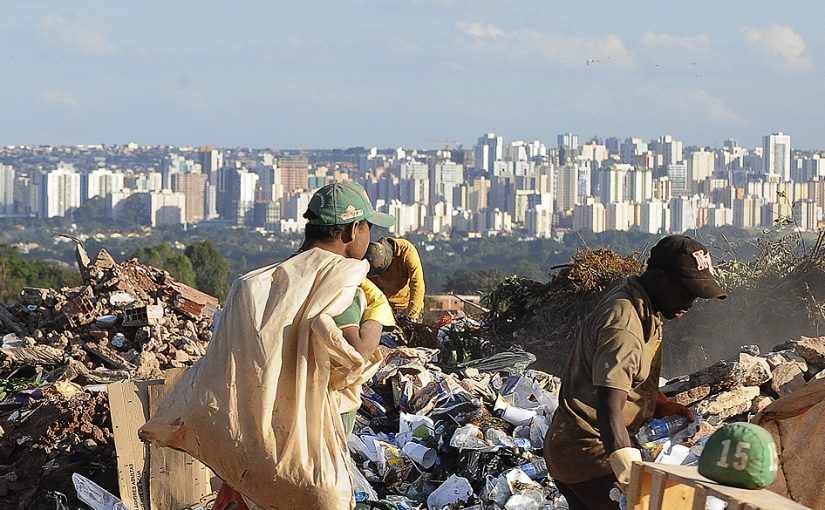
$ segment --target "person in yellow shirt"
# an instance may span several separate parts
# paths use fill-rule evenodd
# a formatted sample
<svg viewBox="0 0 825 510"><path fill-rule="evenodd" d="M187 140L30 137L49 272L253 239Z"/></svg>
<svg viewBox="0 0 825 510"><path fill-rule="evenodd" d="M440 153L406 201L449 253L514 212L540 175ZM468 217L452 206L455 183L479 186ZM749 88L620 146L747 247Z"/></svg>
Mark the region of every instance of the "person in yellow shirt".
<svg viewBox="0 0 825 510"><path fill-rule="evenodd" d="M422 266L418 252L414 245L405 239L385 237L376 242L371 242L364 257L370 264L370 271L367 277L373 281L386 296L395 313L405 315L414 320L420 320L424 305L425 286Z"/></svg>

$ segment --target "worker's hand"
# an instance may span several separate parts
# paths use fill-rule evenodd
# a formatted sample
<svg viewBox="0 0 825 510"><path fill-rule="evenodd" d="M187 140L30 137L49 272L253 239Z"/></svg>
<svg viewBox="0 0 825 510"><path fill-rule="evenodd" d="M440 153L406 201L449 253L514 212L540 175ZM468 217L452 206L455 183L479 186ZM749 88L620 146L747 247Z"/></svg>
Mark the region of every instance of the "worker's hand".
<svg viewBox="0 0 825 510"><path fill-rule="evenodd" d="M660 392L658 396L654 413L654 418L660 418L668 416L681 415L685 417L691 423L694 419L693 412L687 407L672 401L668 399L665 395Z"/></svg>
<svg viewBox="0 0 825 510"><path fill-rule="evenodd" d="M611 453L609 457L610 464L618 482L621 486L623 491L627 492L631 476L633 463L642 461L641 450L631 447L625 447Z"/></svg>

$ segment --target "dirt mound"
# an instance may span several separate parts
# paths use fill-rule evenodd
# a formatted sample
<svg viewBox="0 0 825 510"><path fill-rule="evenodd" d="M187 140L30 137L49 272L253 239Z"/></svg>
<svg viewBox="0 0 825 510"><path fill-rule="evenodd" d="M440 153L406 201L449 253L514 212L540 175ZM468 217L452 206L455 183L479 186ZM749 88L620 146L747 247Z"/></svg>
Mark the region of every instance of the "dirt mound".
<svg viewBox="0 0 825 510"><path fill-rule="evenodd" d="M64 392L48 392L40 399L33 399L23 407L0 413L0 422L5 430L0 442L0 509L54 510L55 506L53 499L55 492L65 495L69 504L74 508L80 505L71 479L72 473L79 473L93 480L108 490L117 493L117 470L108 401L105 393L95 394L77 390L76 394L67 399Z"/></svg>

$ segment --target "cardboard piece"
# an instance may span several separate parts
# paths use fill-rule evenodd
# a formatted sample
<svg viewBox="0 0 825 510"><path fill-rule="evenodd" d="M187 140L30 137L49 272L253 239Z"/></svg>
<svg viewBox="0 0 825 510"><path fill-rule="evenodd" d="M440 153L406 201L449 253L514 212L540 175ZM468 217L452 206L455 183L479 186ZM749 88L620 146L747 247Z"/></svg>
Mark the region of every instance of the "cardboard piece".
<svg viewBox="0 0 825 510"><path fill-rule="evenodd" d="M160 401L171 389L185 370L178 369L167 371L165 380L135 382L124 381L108 385L109 401L117 458L120 498L130 510L178 510L186 508L211 493L210 479L214 476L210 470L187 454L169 449L146 445L138 437L137 431L148 420Z"/></svg>
<svg viewBox="0 0 825 510"><path fill-rule="evenodd" d="M187 508L204 496L211 493L210 479L214 476L211 470L199 461L184 452L151 444L149 448L149 456L151 460L149 468L149 492L151 509L180 509ZM167 372L166 384L162 385L156 385L148 387L150 411L150 416L154 413L160 403L177 381L177 376L172 380ZM182 375L184 371L179 369L177 375Z"/></svg>

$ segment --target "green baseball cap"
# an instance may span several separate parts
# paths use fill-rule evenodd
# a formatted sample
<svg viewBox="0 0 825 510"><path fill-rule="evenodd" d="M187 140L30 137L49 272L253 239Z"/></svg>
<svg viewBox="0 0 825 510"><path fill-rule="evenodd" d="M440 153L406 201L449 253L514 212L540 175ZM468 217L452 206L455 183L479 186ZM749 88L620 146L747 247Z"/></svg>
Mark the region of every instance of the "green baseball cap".
<svg viewBox="0 0 825 510"><path fill-rule="evenodd" d="M776 479L778 468L778 458L775 441L767 430L757 425L743 422L725 424L708 439L700 456L698 469L699 473L710 479L726 485L749 489L759 489L769 486Z"/></svg>
<svg viewBox="0 0 825 510"><path fill-rule="evenodd" d="M308 209L314 216L307 221L312 225L336 225L352 223L358 221L365 220L372 224L387 228L395 224L395 216L375 211L365 190L361 185L351 182L337 182L325 186L316 191L309 202Z"/></svg>

